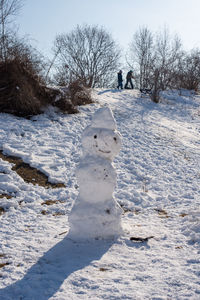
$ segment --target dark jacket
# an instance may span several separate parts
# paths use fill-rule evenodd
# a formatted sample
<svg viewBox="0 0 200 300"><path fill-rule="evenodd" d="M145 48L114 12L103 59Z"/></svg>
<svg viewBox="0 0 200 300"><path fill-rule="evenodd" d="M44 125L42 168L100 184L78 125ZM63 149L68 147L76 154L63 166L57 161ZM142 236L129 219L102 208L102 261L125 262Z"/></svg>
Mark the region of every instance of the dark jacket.
<svg viewBox="0 0 200 300"><path fill-rule="evenodd" d="M132 72L130 70L127 74L126 78L129 79L133 78Z"/></svg>
<svg viewBox="0 0 200 300"><path fill-rule="evenodd" d="M123 81L122 76L122 72L118 72L118 82L122 82Z"/></svg>

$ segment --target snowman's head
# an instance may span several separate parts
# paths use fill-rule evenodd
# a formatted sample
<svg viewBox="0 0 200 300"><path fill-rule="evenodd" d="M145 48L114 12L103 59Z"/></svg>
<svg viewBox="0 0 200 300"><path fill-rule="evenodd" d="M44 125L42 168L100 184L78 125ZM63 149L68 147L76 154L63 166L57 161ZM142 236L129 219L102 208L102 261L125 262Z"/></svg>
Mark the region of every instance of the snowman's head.
<svg viewBox="0 0 200 300"><path fill-rule="evenodd" d="M100 156L111 160L119 153L121 145L121 138L118 132L109 129L101 128L94 128L90 127L92 128L87 128L84 133L82 140L83 149L85 154L88 154Z"/></svg>
<svg viewBox="0 0 200 300"><path fill-rule="evenodd" d="M82 142L83 148L85 154L95 155L111 160L119 153L121 146L121 138L120 134L116 130L116 124L111 111L109 107L105 107L98 110L95 114L91 125L87 127L83 134L82 138Z"/></svg>

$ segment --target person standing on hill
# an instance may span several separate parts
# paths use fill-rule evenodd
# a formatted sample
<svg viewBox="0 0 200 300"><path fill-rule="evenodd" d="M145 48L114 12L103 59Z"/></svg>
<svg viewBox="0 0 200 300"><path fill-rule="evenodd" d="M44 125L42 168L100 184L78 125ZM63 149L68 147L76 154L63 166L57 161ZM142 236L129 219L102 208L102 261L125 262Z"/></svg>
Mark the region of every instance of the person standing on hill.
<svg viewBox="0 0 200 300"><path fill-rule="evenodd" d="M133 74L133 71L131 70L127 73L126 80L125 88L126 90L128 88L128 84L129 82L132 90L133 88L132 78L134 78L132 74Z"/></svg>
<svg viewBox="0 0 200 300"><path fill-rule="evenodd" d="M122 74L122 70L121 70L117 73L118 77L118 84L117 88L119 89L119 88L123 89L123 81Z"/></svg>

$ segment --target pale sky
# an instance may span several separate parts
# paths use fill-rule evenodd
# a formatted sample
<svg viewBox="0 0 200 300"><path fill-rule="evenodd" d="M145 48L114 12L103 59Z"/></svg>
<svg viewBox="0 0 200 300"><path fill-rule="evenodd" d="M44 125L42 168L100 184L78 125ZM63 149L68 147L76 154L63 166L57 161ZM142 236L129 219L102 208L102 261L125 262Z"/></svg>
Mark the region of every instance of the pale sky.
<svg viewBox="0 0 200 300"><path fill-rule="evenodd" d="M16 20L19 30L20 36L28 35L32 40L32 44L45 55L51 57L51 49L56 35L62 33L68 33L78 24L82 24L99 25L104 27L120 45L125 51L131 41L134 33L138 28L145 25L153 31L157 31L167 26L171 33L177 33L182 40L185 49L189 50L196 47L200 48L200 0L24 0L25 4Z"/></svg>

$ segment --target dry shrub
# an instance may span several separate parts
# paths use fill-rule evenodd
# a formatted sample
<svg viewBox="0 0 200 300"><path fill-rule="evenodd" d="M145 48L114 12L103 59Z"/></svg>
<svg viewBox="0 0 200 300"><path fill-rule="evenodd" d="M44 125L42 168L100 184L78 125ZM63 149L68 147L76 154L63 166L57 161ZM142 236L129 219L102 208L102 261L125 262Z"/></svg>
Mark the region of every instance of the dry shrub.
<svg viewBox="0 0 200 300"><path fill-rule="evenodd" d="M12 60L8 60L5 62L0 62L0 112L5 112L14 114L20 116L28 116L42 113L45 106L50 105L50 104L56 106L64 112L73 113L77 112L77 111L71 101L65 97L61 90L47 88L42 81L41 77L37 75L34 69L31 65L16 58Z"/></svg>
<svg viewBox="0 0 200 300"><path fill-rule="evenodd" d="M70 83L68 89L69 96L74 106L84 105L88 104L93 103L93 101L91 95L91 89L88 88L83 84L81 80L77 80Z"/></svg>
<svg viewBox="0 0 200 300"><path fill-rule="evenodd" d="M45 94L38 81L30 71L31 70L26 69L22 63L17 60L11 60L13 61L1 62L0 65L0 112L6 112L11 113L22 116L37 114L41 112L41 106L46 105L46 99Z"/></svg>
<svg viewBox="0 0 200 300"><path fill-rule="evenodd" d="M75 107L70 98L66 95L65 91L60 88L52 87L45 87L46 92L47 92L50 99L50 103L51 105L59 108L62 112L66 112L69 114L71 114L78 113L78 109Z"/></svg>

